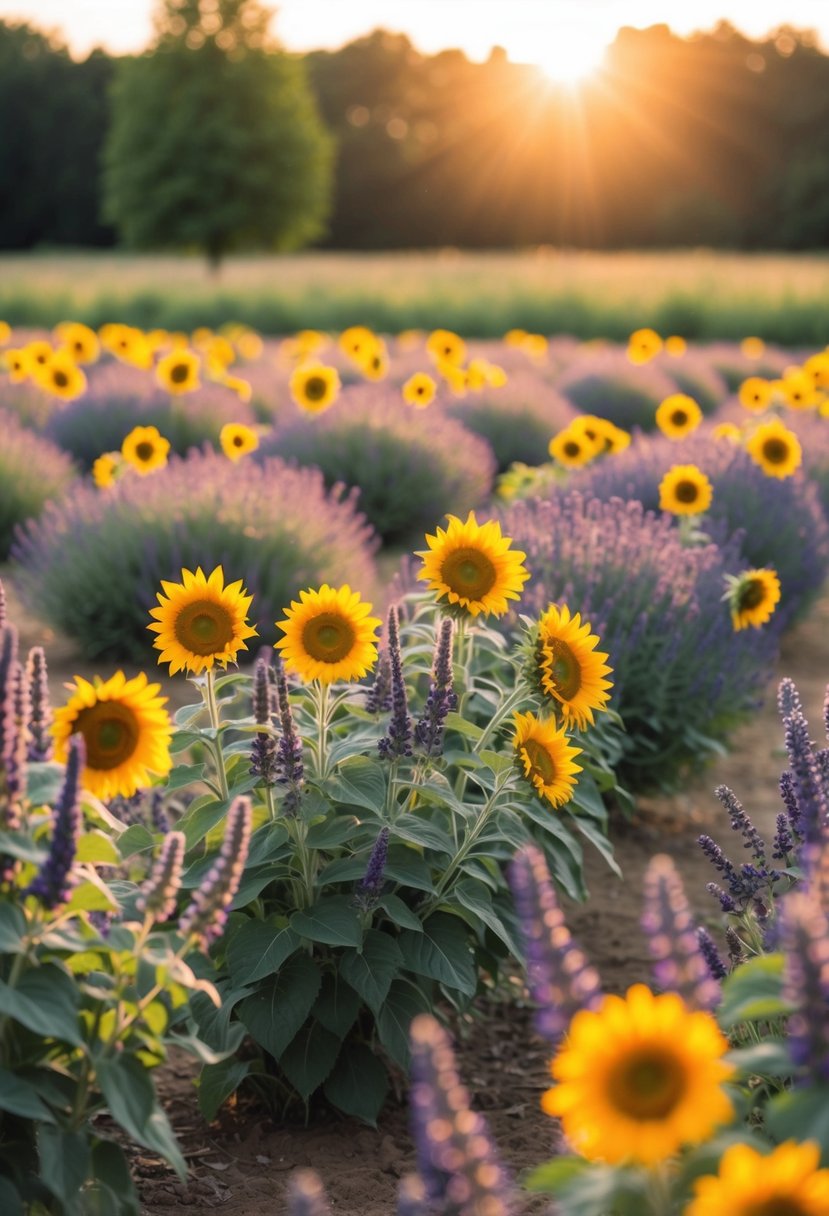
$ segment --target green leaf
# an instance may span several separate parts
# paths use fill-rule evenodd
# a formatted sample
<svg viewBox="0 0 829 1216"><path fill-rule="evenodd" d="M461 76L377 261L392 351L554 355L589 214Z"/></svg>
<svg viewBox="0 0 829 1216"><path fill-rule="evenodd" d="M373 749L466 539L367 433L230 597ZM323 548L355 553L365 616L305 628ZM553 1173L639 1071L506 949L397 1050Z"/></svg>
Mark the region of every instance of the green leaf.
<svg viewBox="0 0 829 1216"><path fill-rule="evenodd" d="M201 781L204 777L206 766L203 762L195 764L184 764L175 766L166 778L165 787L165 792L169 793Z"/></svg>
<svg viewBox="0 0 829 1216"><path fill-rule="evenodd" d="M455 731L473 740L478 740L483 733L483 729L473 723L468 721L455 712L451 712L446 716L445 723L448 730Z"/></svg>
<svg viewBox="0 0 829 1216"><path fill-rule="evenodd" d="M415 849L399 845L392 845L389 850L385 871L387 878L404 886L411 887L432 894L434 890L430 868Z"/></svg>
<svg viewBox="0 0 829 1216"><path fill-rule="evenodd" d="M142 824L133 824L118 837L118 848L121 858L125 859L136 854L153 850L155 843L152 833Z"/></svg>
<svg viewBox="0 0 829 1216"><path fill-rule="evenodd" d="M90 1163L89 1147L86 1135L81 1132L71 1132L46 1124L40 1124L37 1129L37 1142L41 1180L55 1196L68 1206L73 1206L88 1176Z"/></svg>
<svg viewBox="0 0 829 1216"><path fill-rule="evenodd" d="M252 991L248 988L232 989L226 985L221 989L221 1004L218 1009L206 994L195 992L190 994L189 1007L197 1027L199 1039L206 1043L212 1050L223 1054L235 1051L244 1035L244 1027L230 1021L235 1006Z"/></svg>
<svg viewBox="0 0 829 1216"><path fill-rule="evenodd" d="M324 1091L326 1098L336 1107L345 1113L356 1117L374 1127L388 1091L388 1079L385 1067L369 1049L361 1044L355 1044L347 1049L341 1056L334 1070L325 1082Z"/></svg>
<svg viewBox="0 0 829 1216"><path fill-rule="evenodd" d="M108 1188L116 1198L117 1202L115 1209L119 1216L140 1216L140 1205L132 1180L128 1161L121 1147L109 1140L100 1140L92 1146L92 1163L91 1176Z"/></svg>
<svg viewBox="0 0 829 1216"><path fill-rule="evenodd" d="M485 749L479 753L481 760L497 775L515 767L515 757L514 753L508 754L503 754Z"/></svg>
<svg viewBox="0 0 829 1216"><path fill-rule="evenodd" d="M26 776L27 798L32 807L53 806L57 798L63 783L65 771L64 767L52 762L33 762L26 765Z"/></svg>
<svg viewBox="0 0 829 1216"><path fill-rule="evenodd" d="M0 1210L4 1216L24 1216L23 1202L17 1188L7 1179L0 1175Z"/></svg>
<svg viewBox="0 0 829 1216"><path fill-rule="evenodd" d="M459 918L439 913L432 916L424 923L422 934L407 930L403 932L398 940L406 968L414 973L434 979L469 996L475 993L477 986L477 974L469 944L467 930Z"/></svg>
<svg viewBox="0 0 829 1216"><path fill-rule="evenodd" d="M578 1176L591 1167L590 1162L584 1158L576 1156L561 1156L544 1163L521 1177L521 1183L526 1189L536 1193L557 1194Z"/></svg>
<svg viewBox="0 0 829 1216"><path fill-rule="evenodd" d="M385 1000L392 982L403 964L403 956L393 937L371 928L366 934L360 951L346 951L340 962L340 973L346 981L363 999L375 1015Z"/></svg>
<svg viewBox="0 0 829 1216"><path fill-rule="evenodd" d="M31 1119L47 1122L55 1122L52 1113L25 1081L8 1070L0 1068L0 1109Z"/></svg>
<svg viewBox="0 0 829 1216"><path fill-rule="evenodd" d="M212 1121L225 1100L237 1089L250 1070L251 1065L249 1061L242 1061L233 1058L214 1064L209 1064L202 1069L198 1081L198 1100L200 1112L207 1121Z"/></svg>
<svg viewBox="0 0 829 1216"><path fill-rule="evenodd" d="M239 1006L238 1016L257 1043L277 1059L297 1033L310 1012L319 991L321 981L320 972L311 958L305 953L292 956L278 974L262 982L257 992L246 998Z"/></svg>
<svg viewBox="0 0 829 1216"><path fill-rule="evenodd" d="M355 816L346 814L333 817L314 824L309 828L306 839L307 846L314 849L328 849L336 847L353 837L356 829L360 822Z"/></svg>
<svg viewBox="0 0 829 1216"><path fill-rule="evenodd" d="M403 1069L408 1071L410 1060L409 1031L412 1020L419 1014L430 1010L430 1004L424 993L408 980L397 979L392 983L385 1001L377 1016L377 1028L382 1045L396 1063Z"/></svg>
<svg viewBox="0 0 829 1216"><path fill-rule="evenodd" d="M821 1165L829 1165L829 1085L813 1085L808 1088L793 1090L778 1094L767 1103L765 1110L765 1119L767 1132L777 1141L792 1139L799 1141L814 1140L821 1146Z"/></svg>
<svg viewBox="0 0 829 1216"><path fill-rule="evenodd" d="M83 863L113 865L119 865L123 855L113 840L98 829L85 833L79 838L76 856L76 860Z"/></svg>
<svg viewBox="0 0 829 1216"><path fill-rule="evenodd" d="M233 937L226 954L226 962L233 984L238 985L251 984L278 971L287 958L300 947L300 938L283 917L272 917L265 921L249 920Z"/></svg>
<svg viewBox="0 0 829 1216"><path fill-rule="evenodd" d="M21 909L16 905L9 903L2 903L0 907L0 954L19 954L23 945L27 930L26 919Z"/></svg>
<svg viewBox="0 0 829 1216"><path fill-rule="evenodd" d="M318 1023L314 1022L301 1029L280 1057L280 1066L293 1086L306 1101L326 1079L335 1065L341 1046L340 1038Z"/></svg>
<svg viewBox="0 0 829 1216"><path fill-rule="evenodd" d="M737 1049L729 1053L727 1058L737 1069L740 1076L745 1077L755 1076L768 1077L788 1077L793 1073L794 1067L784 1040L767 1038L761 1043Z"/></svg>
<svg viewBox="0 0 829 1216"><path fill-rule="evenodd" d="M46 964L38 968L26 971L21 975L15 988L0 980L0 1014L6 1014L32 1032L79 1046L82 1040L79 1032L77 1010L80 994L70 976L54 964Z"/></svg>
<svg viewBox="0 0 829 1216"><path fill-rule="evenodd" d="M340 1039L344 1039L354 1023L361 1007L360 997L338 974L329 972L324 975L321 991L312 1011L315 1019Z"/></svg>
<svg viewBox="0 0 829 1216"><path fill-rule="evenodd" d="M422 932L422 923L420 919L399 896L392 894L382 896L378 903L378 907L384 910L392 922L403 928L408 928L418 932Z"/></svg>
<svg viewBox="0 0 829 1216"><path fill-rule="evenodd" d="M294 913L291 919L291 928L302 937L314 941L336 946L359 946L362 940L362 924L349 896L342 895L323 898L310 908Z"/></svg>
<svg viewBox="0 0 829 1216"><path fill-rule="evenodd" d="M421 846L432 849L450 856L454 853L454 846L450 836L437 825L412 814L404 814L397 819L391 828L392 838L402 839Z"/></svg>
<svg viewBox="0 0 829 1216"><path fill-rule="evenodd" d="M386 798L386 769L377 761L364 756L355 756L343 761L326 785L326 793L334 800L344 804L358 806L382 814Z"/></svg>
<svg viewBox="0 0 829 1216"><path fill-rule="evenodd" d="M150 1076L138 1060L130 1056L121 1056L113 1058L101 1058L95 1061L97 1080L113 1117L134 1140L157 1153L170 1163L183 1182L186 1178L187 1167L165 1114L158 1105Z"/></svg>
<svg viewBox="0 0 829 1216"><path fill-rule="evenodd" d="M176 826L185 834L187 851L191 850L204 839L207 834L220 823L227 813L229 806L229 802L217 800L214 795L206 795L202 798L196 799Z"/></svg>
<svg viewBox="0 0 829 1216"><path fill-rule="evenodd" d="M504 944L512 955L519 958L522 956L522 951L506 926L493 908L489 891L483 884L469 879L464 879L452 888L452 897L492 931Z"/></svg>
<svg viewBox="0 0 829 1216"><path fill-rule="evenodd" d="M744 1021L762 1021L791 1012L791 1006L783 1000L782 992L784 960L782 954L759 955L745 962L730 975L723 984L723 999L718 1011L718 1019L722 1027L727 1030Z"/></svg>
<svg viewBox="0 0 829 1216"><path fill-rule="evenodd" d="M246 868L252 868L269 863L279 856L288 838L288 833L282 824L268 823L252 833L250 848L246 862Z"/></svg>
<svg viewBox="0 0 829 1216"><path fill-rule="evenodd" d="M87 870L88 877L72 889L70 897L65 908L66 912L89 911L116 911L118 907L117 902L101 879L92 871Z"/></svg>

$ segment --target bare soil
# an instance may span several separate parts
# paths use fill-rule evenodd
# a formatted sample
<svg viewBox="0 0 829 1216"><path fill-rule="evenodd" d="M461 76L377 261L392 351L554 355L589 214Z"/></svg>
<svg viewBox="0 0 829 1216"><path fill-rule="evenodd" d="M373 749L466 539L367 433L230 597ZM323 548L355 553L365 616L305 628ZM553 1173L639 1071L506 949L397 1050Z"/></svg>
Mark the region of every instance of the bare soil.
<svg viewBox="0 0 829 1216"><path fill-rule="evenodd" d="M650 978L645 946L639 927L643 870L653 853L669 853L675 860L700 919L716 931L718 910L704 886L715 876L696 846L696 836L705 831L729 847L727 819L712 791L718 784L730 785L761 829L771 834L780 805L777 781L784 762L775 695L778 679L789 675L797 684L815 738L821 736L823 704L829 672L829 594L786 639L778 668L771 673L765 706L733 737L731 753L690 778L683 792L669 798L641 799L632 822L617 822L612 835L623 878L613 876L596 854L586 859L591 899L568 909L570 927L597 966L609 991ZM162 1095L191 1167L187 1185L179 1183L163 1162L139 1150L132 1161L140 1183L144 1216L193 1216L217 1209L224 1216L283 1216L285 1186L294 1168L313 1166L323 1178L336 1216L391 1216L398 1179L415 1163L404 1101L390 1101L376 1130L332 1114L308 1127L279 1125L245 1102L224 1109L215 1123L206 1125L198 1113L193 1082L196 1070L186 1058L173 1058L159 1076ZM460 1068L476 1109L485 1112L506 1164L517 1173L556 1152L557 1129L539 1110L538 1096L548 1086L545 1044L532 1033L531 1017L517 985L515 1000L490 1000L456 1028ZM80 668L67 644L49 636L11 603L11 617L21 625L23 645L46 644L54 686ZM543 1211L543 1203L527 1201L526 1213ZM183 681L170 686L172 695L180 701Z"/></svg>

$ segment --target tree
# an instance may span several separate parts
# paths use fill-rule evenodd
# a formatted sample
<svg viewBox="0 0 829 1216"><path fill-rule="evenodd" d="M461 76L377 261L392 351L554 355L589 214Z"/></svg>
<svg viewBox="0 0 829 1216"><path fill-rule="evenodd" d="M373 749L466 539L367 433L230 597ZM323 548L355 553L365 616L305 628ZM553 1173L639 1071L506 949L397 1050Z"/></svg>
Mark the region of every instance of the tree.
<svg viewBox="0 0 829 1216"><path fill-rule="evenodd" d="M255 0L164 0L156 20L156 41L148 53L119 63L112 98L112 121L104 155L104 214L115 224L124 243L137 248L188 248L204 252L215 269L230 250L250 248L290 249L308 243L323 232L331 189L332 147L307 84L303 62L276 50L267 36L268 16Z"/></svg>

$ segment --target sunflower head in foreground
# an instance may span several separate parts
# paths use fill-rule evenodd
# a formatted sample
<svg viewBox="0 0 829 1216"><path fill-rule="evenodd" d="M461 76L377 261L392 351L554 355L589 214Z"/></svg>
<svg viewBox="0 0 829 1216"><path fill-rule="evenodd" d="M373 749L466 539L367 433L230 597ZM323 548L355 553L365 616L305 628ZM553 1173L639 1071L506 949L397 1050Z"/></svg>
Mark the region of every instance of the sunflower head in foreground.
<svg viewBox="0 0 829 1216"><path fill-rule="evenodd" d="M335 368L319 364L311 364L299 367L291 375L289 387L292 398L301 409L309 413L319 413L331 406L338 396L341 385L339 374Z"/></svg>
<svg viewBox="0 0 829 1216"><path fill-rule="evenodd" d="M160 358L155 370L155 377L158 384L173 395L179 395L196 390L200 387L199 374L201 363L200 357L195 352L185 349L178 349Z"/></svg>
<svg viewBox="0 0 829 1216"><path fill-rule="evenodd" d="M572 1020L566 1040L550 1065L556 1085L542 1096L542 1110L561 1119L563 1131L575 1150L586 1158L616 1164L629 1161L651 1166L672 1156L681 1146L700 1143L708 1138L715 1127L729 1120L734 1112L722 1085L734 1071L723 1058L730 1047L710 1013L690 1010L676 993L656 995L639 983L630 988L625 996L607 995L596 1010L580 1010Z"/></svg>
<svg viewBox="0 0 829 1216"><path fill-rule="evenodd" d="M259 438L254 430L242 424L228 423L221 428L219 439L222 450L229 459L235 462L241 459L245 455L255 450L259 445Z"/></svg>
<svg viewBox="0 0 829 1216"><path fill-rule="evenodd" d="M117 796L130 797L138 790L151 784L153 774L165 776L172 766L169 748L172 735L172 725L165 707L167 698L160 696L160 684L150 684L145 673L128 680L120 670L105 682L97 678L92 684L79 676L68 687L72 695L65 706L56 710L52 729L55 739L55 759L63 764L67 759L69 738L77 732L83 736L86 749L86 763L82 783L95 796L105 801Z"/></svg>
<svg viewBox="0 0 829 1216"><path fill-rule="evenodd" d="M287 668L307 681L317 680L324 684L361 679L372 669L377 659L377 629L382 623L380 619L371 616L372 605L364 600L346 584L337 589L324 584L317 590L302 590L298 601L292 601L290 608L285 609L285 618L275 624L286 635L275 644Z"/></svg>
<svg viewBox="0 0 829 1216"><path fill-rule="evenodd" d="M709 508L713 499L713 489L707 476L695 465L672 466L664 476L659 486L659 505L661 510L680 515L694 515L703 513Z"/></svg>
<svg viewBox="0 0 829 1216"><path fill-rule="evenodd" d="M688 395L678 393L666 397L657 408L655 417L658 428L668 437L674 439L684 438L698 428L702 420L702 411L696 401Z"/></svg>
<svg viewBox="0 0 829 1216"><path fill-rule="evenodd" d="M161 653L157 662L170 664L170 675L182 669L194 674L212 669L215 664L225 665L236 660L238 650L247 650L246 639L256 635L256 629L247 625L247 613L253 598L244 591L241 580L225 585L222 566L217 566L208 577L199 567L194 573L183 568L181 584L162 580L163 593L158 593L159 606L150 610L150 615L156 619L147 628L157 634L153 644Z"/></svg>
<svg viewBox="0 0 829 1216"><path fill-rule="evenodd" d="M720 1160L718 1175L698 1178L694 1183L694 1199L684 1210L685 1216L770 1216L821 1216L829 1211L829 1170L819 1168L820 1148L814 1141L799 1143L787 1140L765 1155L747 1144L736 1144L727 1149Z"/></svg>
<svg viewBox="0 0 829 1216"><path fill-rule="evenodd" d="M141 475L147 475L166 465L170 446L169 440L162 436L155 426L136 426L123 440L121 454L124 460Z"/></svg>
<svg viewBox="0 0 829 1216"><path fill-rule="evenodd" d="M437 528L436 535L425 535L429 550L415 554L423 559L423 565L417 577L428 582L429 589L437 593L438 599L446 598L451 607L464 615L503 615L509 608L508 600L519 600L524 584L531 575L523 564L525 553L511 548L511 538L502 536L500 523L491 520L479 526L474 513L470 511L465 522L453 515L448 515L448 528Z"/></svg>
<svg viewBox="0 0 829 1216"><path fill-rule="evenodd" d="M793 474L802 462L802 449L797 436L778 419L773 419L760 425L751 435L746 443L746 449L750 457L769 476L783 479Z"/></svg>
<svg viewBox="0 0 829 1216"><path fill-rule="evenodd" d="M781 584L776 571L770 568L748 570L738 576L727 576L728 587L725 597L729 605L734 630L739 631L748 627L760 627L770 619L781 598Z"/></svg>
<svg viewBox="0 0 829 1216"><path fill-rule="evenodd" d="M582 749L572 746L563 726L559 728L553 720L542 721L534 713L515 713L515 732L513 743L521 773L534 787L539 797L548 801L554 807L559 807L571 799L577 783L576 775L583 770L574 761L575 757L581 754Z"/></svg>
<svg viewBox="0 0 829 1216"><path fill-rule="evenodd" d="M604 678L613 672L606 662L608 654L595 650L601 639L592 633L589 622L582 623L580 614L571 615L568 607L551 604L539 619L538 628L536 680L543 693L556 701L567 724L583 729L594 723L594 711L607 710L612 682Z"/></svg>

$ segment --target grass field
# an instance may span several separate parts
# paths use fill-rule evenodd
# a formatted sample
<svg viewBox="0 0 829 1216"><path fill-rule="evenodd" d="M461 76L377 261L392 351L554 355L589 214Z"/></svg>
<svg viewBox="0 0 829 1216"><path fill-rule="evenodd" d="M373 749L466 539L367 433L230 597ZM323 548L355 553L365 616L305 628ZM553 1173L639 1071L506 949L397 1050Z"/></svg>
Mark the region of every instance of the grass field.
<svg viewBox="0 0 829 1216"><path fill-rule="evenodd" d="M188 329L235 320L274 335L309 326L332 329L359 322L390 332L404 328L446 326L470 336L496 337L512 326L540 332L621 338L642 324L698 339L739 338L751 333L789 345L825 344L829 338L829 257L719 253L710 251L587 253L546 249L524 253L464 253L452 250L424 253L263 255L229 259L217 278L197 258L96 253L0 255L0 317L16 325L50 326L68 317L94 324L116 320L143 326Z"/></svg>

